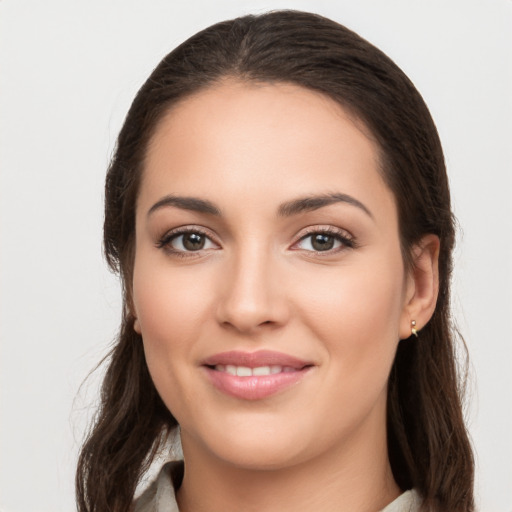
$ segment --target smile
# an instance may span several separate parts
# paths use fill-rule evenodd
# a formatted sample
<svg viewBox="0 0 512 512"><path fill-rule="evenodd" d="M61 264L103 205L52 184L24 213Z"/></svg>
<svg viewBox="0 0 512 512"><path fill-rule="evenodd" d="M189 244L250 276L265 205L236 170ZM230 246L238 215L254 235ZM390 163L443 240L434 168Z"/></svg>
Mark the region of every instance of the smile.
<svg viewBox="0 0 512 512"><path fill-rule="evenodd" d="M288 373L296 371L296 369L291 367L285 367L277 365L267 366L261 366L253 368L248 367L244 366L226 365L217 365L213 368L217 371L223 372L241 377L258 376L272 375L282 373Z"/></svg>
<svg viewBox="0 0 512 512"><path fill-rule="evenodd" d="M313 363L307 362L286 354L270 351L260 351L252 353L233 351L214 355L203 362L202 367L206 373L209 381L218 391L233 397L244 400L259 400L270 397L289 388L303 379L314 366Z"/></svg>

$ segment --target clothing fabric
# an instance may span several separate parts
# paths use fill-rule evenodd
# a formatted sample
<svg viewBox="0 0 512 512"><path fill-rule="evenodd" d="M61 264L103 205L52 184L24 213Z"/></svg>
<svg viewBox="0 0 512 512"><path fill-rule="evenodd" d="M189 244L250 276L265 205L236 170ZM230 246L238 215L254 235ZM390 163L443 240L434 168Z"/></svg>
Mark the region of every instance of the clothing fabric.
<svg viewBox="0 0 512 512"><path fill-rule="evenodd" d="M167 462L162 468L158 476L153 482L136 501L134 512L180 512L176 500L175 490L179 488L183 479L184 467L182 461ZM415 490L408 490L379 512L418 512L421 502L419 495Z"/></svg>

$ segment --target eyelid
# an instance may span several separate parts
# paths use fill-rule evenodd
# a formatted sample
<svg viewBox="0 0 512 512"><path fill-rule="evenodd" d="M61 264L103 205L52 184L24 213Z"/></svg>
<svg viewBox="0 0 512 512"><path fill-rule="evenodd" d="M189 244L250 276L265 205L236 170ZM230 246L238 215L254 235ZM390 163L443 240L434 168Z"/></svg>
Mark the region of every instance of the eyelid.
<svg viewBox="0 0 512 512"><path fill-rule="evenodd" d="M197 233L202 235L209 239L212 243L220 248L220 244L211 231L206 229L203 227L195 225L186 225L184 226L180 226L166 231L162 236L158 237L156 244L155 244L157 248L166 250L173 255L180 255L185 257L192 256L197 256L202 252L211 250L213 249L200 249L196 251L184 251L178 250L170 246L171 241L181 235L191 233Z"/></svg>
<svg viewBox="0 0 512 512"><path fill-rule="evenodd" d="M297 236L291 247L292 250L299 250L321 256L328 256L347 249L357 247L357 243L354 236L346 230L330 225L314 225L303 229ZM198 256L206 251L210 251L213 249L200 249L196 251L185 251L172 248L169 242L181 235L189 233L198 233L209 239L211 243L221 248L221 245L216 236L210 230L198 225L184 225L169 230L157 239L156 247L165 250L174 255L185 257L191 257ZM341 247L336 248L323 251L319 251L296 248L299 243L308 237L315 234L324 234L335 237L341 243Z"/></svg>
<svg viewBox="0 0 512 512"><path fill-rule="evenodd" d="M297 237L297 239L292 245L292 250L302 250L319 256L326 255L330 255L349 248L357 248L357 243L355 237L350 233L347 230L328 225L318 225L314 226L310 226L301 231ZM337 248L324 251L315 251L304 249L293 249L296 246L302 241L308 237L315 234L326 234L334 237L341 242L342 246Z"/></svg>

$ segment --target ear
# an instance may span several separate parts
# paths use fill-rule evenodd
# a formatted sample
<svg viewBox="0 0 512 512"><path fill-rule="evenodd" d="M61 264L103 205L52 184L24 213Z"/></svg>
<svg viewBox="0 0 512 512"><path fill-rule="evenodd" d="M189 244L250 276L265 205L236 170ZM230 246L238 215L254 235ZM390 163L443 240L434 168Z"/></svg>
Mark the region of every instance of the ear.
<svg viewBox="0 0 512 512"><path fill-rule="evenodd" d="M428 323L434 312L437 301L439 286L439 280L438 263L440 243L439 239L436 235L430 234L423 237L419 243L415 245L412 251L412 266L407 277L404 305L400 325L400 339L405 339L411 336L412 321L416 322L416 328L418 332Z"/></svg>
<svg viewBox="0 0 512 512"><path fill-rule="evenodd" d="M140 323L138 319L134 302L133 297L133 288L132 288L127 291L126 301L129 309L130 315L133 319L133 328L136 333L140 335L141 335L141 330Z"/></svg>

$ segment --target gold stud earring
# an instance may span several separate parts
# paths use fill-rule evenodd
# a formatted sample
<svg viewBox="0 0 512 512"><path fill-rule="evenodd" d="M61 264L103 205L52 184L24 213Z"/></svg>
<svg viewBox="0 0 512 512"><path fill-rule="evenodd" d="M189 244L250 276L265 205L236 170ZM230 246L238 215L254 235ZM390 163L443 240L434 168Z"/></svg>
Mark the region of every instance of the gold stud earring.
<svg viewBox="0 0 512 512"><path fill-rule="evenodd" d="M415 336L416 337L418 337L418 333L416 327L416 322L417 321L413 320L411 322L411 334Z"/></svg>

